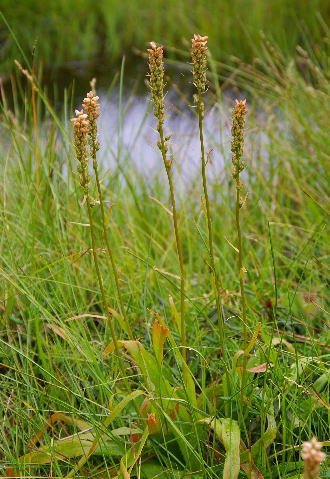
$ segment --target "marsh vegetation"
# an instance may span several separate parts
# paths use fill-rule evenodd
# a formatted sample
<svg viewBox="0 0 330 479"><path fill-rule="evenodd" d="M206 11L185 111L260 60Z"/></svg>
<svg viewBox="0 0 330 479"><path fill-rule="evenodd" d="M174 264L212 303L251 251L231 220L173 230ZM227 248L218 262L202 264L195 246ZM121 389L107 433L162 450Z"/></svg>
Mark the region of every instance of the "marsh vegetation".
<svg viewBox="0 0 330 479"><path fill-rule="evenodd" d="M39 76L39 66L22 57L8 85L1 84L1 227L0 248L1 300L0 339L1 409L0 470L2 477L189 478L316 479L328 475L325 453L329 444L329 325L327 297L329 256L327 223L329 212L329 100L328 37L310 34L311 41L292 49L298 40L293 28L285 39L290 48L258 36L258 60L252 63L253 51L241 50L245 62L224 61L228 50L241 51L235 44L224 43L224 58L211 48L218 40L209 15L209 38L197 35L182 42L180 84L166 71L167 51L153 41L144 54L146 82L144 95L133 96L125 76L125 63L112 78L112 102L97 81L84 82L85 99L72 88L54 97ZM290 2L281 1L283 18ZM167 14L179 6L169 1ZM142 50L143 39L134 43ZM255 1L257 13L263 3Z"/></svg>

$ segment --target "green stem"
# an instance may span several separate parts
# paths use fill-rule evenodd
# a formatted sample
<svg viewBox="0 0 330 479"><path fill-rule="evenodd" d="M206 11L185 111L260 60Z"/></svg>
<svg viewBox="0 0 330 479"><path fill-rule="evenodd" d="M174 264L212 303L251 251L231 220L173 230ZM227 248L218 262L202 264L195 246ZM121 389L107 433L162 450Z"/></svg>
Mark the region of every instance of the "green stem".
<svg viewBox="0 0 330 479"><path fill-rule="evenodd" d="M198 111L199 131L201 154L202 175L205 204L206 210L208 233L209 253L212 272L212 285L216 301L216 306L220 340L220 347L224 356L224 317L220 293L219 291L218 284L221 288L220 279L217 274L215 265L213 241L213 233L208 192L206 174L206 163L203 130L203 113L201 107L201 103L202 101L200 97L201 93L198 91Z"/></svg>
<svg viewBox="0 0 330 479"><path fill-rule="evenodd" d="M103 233L106 246L112 269L113 274L115 281L119 302L122 315L123 315L127 330L128 335L131 340L133 340L133 336L124 304L123 297L121 291L119 282L118 273L112 249L109 240L106 229L106 220L104 208L103 196L100 183L98 171L98 167L96 157L96 152L93 151L93 167L95 175L98 193L100 203L102 220Z"/></svg>
<svg viewBox="0 0 330 479"><path fill-rule="evenodd" d="M175 234L177 251L179 261L180 273L180 285L181 295L180 314L181 344L183 347L182 355L184 360L186 359L186 333L184 311L185 303L184 305L185 295L185 281L184 264L182 251L179 232L178 223L178 219L175 199L173 182L171 170L171 162L167 160L167 151L164 136L163 127L161 121L158 124L158 130L160 137L160 148L168 180L170 191L170 198L172 206L173 221L173 225Z"/></svg>
<svg viewBox="0 0 330 479"><path fill-rule="evenodd" d="M244 345L247 341L247 334L246 311L246 300L244 284L243 254L242 247L242 239L240 223L240 186L239 175L236 181L236 223L238 246L238 261L239 275L241 298L242 311L243 329L243 335Z"/></svg>
<svg viewBox="0 0 330 479"><path fill-rule="evenodd" d="M236 223L238 246L238 261L239 277L241 297L242 312L243 330L243 349L245 349L247 342L247 335L246 312L246 301L244 285L243 253L242 250L242 239L240 223L240 187L239 174L236 180ZM241 385L241 399L243 404L244 391L246 383L246 372L248 357L244 355L243 360L242 380Z"/></svg>
<svg viewBox="0 0 330 479"><path fill-rule="evenodd" d="M113 320L110 314L106 298L104 287L98 260L96 248L96 244L94 224L92 210L90 202L90 196L87 190L86 198L90 228L91 237L92 245L92 251L95 268L97 276L103 304L106 316L107 317L114 346L117 357L119 357L120 353L117 340L116 334L114 329ZM124 379L126 376L125 368L122 361L120 361L120 367Z"/></svg>
<svg viewBox="0 0 330 479"><path fill-rule="evenodd" d="M224 382L224 393L227 398L230 394L230 379L226 356L224 336L224 313L219 287L221 287L221 281L217 274L215 264L213 240L213 231L208 192L206 174L206 164L203 129L203 112L201 108L201 93L198 91L198 115L199 131L201 155L202 176L205 204L207 220L208 234L209 251L212 273L212 285L216 301L216 307L219 331L220 347L221 350L226 372L226 379ZM230 405L226 400L225 407L226 416L230 417Z"/></svg>

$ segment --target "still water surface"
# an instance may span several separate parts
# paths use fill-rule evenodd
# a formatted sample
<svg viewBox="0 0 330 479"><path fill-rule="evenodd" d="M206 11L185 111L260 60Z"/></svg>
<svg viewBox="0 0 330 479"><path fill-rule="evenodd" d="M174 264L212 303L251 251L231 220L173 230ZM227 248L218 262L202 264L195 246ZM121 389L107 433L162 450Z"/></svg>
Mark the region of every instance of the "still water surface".
<svg viewBox="0 0 330 479"><path fill-rule="evenodd" d="M138 174L152 176L158 175L163 168L159 150L156 145L158 137L155 120L152 113L152 105L148 96L133 96L120 103L118 96L114 95L108 96L100 92L100 102L102 106L102 115L100 119L100 141L102 146L100 157L103 164L110 167L118 163L124 166L131 165ZM169 154L173 155L174 165L182 180L189 179L196 174L200 166L200 147L197 117L191 104L177 104L174 97L167 96L166 100L167 108L167 116L165 124L166 134L171 134ZM226 161L230 160L229 150L230 144L230 105L229 100L225 100L220 104L216 104L206 110L204 125L205 145L209 155L209 162L208 169L211 175L220 175Z"/></svg>

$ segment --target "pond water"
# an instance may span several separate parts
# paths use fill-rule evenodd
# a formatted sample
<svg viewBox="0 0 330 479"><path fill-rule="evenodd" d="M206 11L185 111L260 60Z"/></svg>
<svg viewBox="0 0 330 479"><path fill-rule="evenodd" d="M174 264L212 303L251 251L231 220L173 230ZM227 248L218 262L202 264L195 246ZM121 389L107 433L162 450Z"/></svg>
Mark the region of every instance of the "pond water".
<svg viewBox="0 0 330 479"><path fill-rule="evenodd" d="M102 164L110 167L116 164L123 168L127 166L134 167L136 174L151 176L162 174L163 166L160 153L157 147L158 134L156 130L156 122L152 112L152 105L148 96L133 96L121 101L117 95L108 96L100 92L100 102L102 106L102 115L100 119L100 140L102 147L100 153ZM166 95L166 111L165 132L172 135L169 145L169 154L173 155L174 165L182 180L191 180L191 176L196 174L200 166L200 148L197 118L192 105L186 102L177 102L177 95ZM209 156L208 170L213 175L220 175L226 161L230 161L229 151L230 141L230 103L228 99L220 104L215 104L206 110L204 125L205 146Z"/></svg>
<svg viewBox="0 0 330 479"><path fill-rule="evenodd" d="M146 61L144 59L120 70L111 71L105 67L96 70L85 65L72 65L63 69L59 69L53 73L45 72L42 81L55 108L60 112L63 107L63 92L66 88L69 97L73 97L72 107L81 108L81 103L89 88L90 79L95 75L97 79L96 87L100 100L102 114L99 121L99 128L101 147L99 155L100 164L105 168L119 168L123 172L152 178L165 176L160 152L157 147L158 135L146 80ZM165 133L171 135L169 155L173 155L173 164L176 180L184 184L191 183L191 178L200 176L200 150L198 122L193 102L194 91L189 64L178 64L166 68L166 110ZM208 154L207 174L211 177L222 178L226 167L231 165L230 143L231 111L235 98L243 98L245 94L231 89L223 93L219 101L211 87L205 96L206 104L204 128L205 149ZM247 150L253 145L265 145L266 137L247 136Z"/></svg>
<svg viewBox="0 0 330 479"><path fill-rule="evenodd" d="M146 59L137 57L127 65L123 63L122 69L112 69L103 64L89 66L84 64L71 64L57 70L55 75L46 75L45 82L50 84L53 80L59 92L65 88L69 89L74 82L74 105L79 108L84 95L90 89L89 82L93 75L97 80L96 87L100 100L102 114L100 118L100 140L102 147L100 153L101 162L106 167L120 166L120 168L129 168L137 174L153 177L165 174L157 144L158 136L156 130L156 121L153 115L146 79L147 68ZM181 181L190 180L192 175L198 174L200 166L200 150L198 124L193 104L194 88L192 84L191 67L190 63L168 63L166 67L165 75L166 83L166 111L165 132L172 135L169 154L173 154L176 175ZM213 175L220 175L226 162L230 161L230 110L233 104L233 99L240 92L227 91L220 102L216 102L210 89L206 96L206 110L204 124L205 148L209 155L208 174Z"/></svg>

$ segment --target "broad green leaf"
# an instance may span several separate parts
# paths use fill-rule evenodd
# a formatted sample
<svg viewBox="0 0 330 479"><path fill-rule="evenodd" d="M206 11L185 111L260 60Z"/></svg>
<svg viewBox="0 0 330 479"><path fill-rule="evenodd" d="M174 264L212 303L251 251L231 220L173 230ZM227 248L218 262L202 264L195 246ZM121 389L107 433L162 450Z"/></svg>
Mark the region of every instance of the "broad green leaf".
<svg viewBox="0 0 330 479"><path fill-rule="evenodd" d="M273 415L267 415L268 425L267 429L263 435L252 445L250 452L254 458L259 454L261 450L265 450L274 442L277 433L277 429L275 419ZM241 462L244 463L248 461L248 456L249 452L247 450L241 454Z"/></svg>
<svg viewBox="0 0 330 479"><path fill-rule="evenodd" d="M224 466L223 479L237 479L240 471L240 430L237 422L229 418L215 419L208 418L198 421L201 423L207 424L212 428L224 447L226 452Z"/></svg>
<svg viewBox="0 0 330 479"><path fill-rule="evenodd" d="M165 378L162 372L163 371L155 357L150 354L139 341L128 340L128 341L119 340L117 342L120 347L124 347L141 370L147 390L163 398L170 398L175 397L173 389ZM104 351L104 354L108 354L114 352L114 344L110 343Z"/></svg>
<svg viewBox="0 0 330 479"><path fill-rule="evenodd" d="M195 384L192 373L191 373L189 368L187 364L184 360L180 352L170 331L168 331L168 338L179 365L181 365L182 369L183 379L185 387L185 391L187 398L193 407L197 408L197 397L195 389ZM165 327L164 321L160 317L160 321L163 327Z"/></svg>
<svg viewBox="0 0 330 479"><path fill-rule="evenodd" d="M69 437L56 441L50 446L43 446L38 448L38 451L34 451L19 458L19 462L25 464L47 464L56 459L60 461L85 455L90 449L95 436L91 433L79 433ZM124 447L113 441L109 440L109 437L101 436L94 451L94 455L118 456L122 455L124 451Z"/></svg>
<svg viewBox="0 0 330 479"><path fill-rule="evenodd" d="M116 419L129 402L144 394L144 391L136 390L128 395L121 401L117 405L103 423L103 427L105 428L112 422ZM91 444L89 449L85 455L80 459L78 463L69 473L66 477L67 478L73 477L83 466L88 460L91 455L95 454L95 450L97 449L101 435L96 434Z"/></svg>
<svg viewBox="0 0 330 479"><path fill-rule="evenodd" d="M135 390L124 398L120 403L118 403L110 414L105 420L103 424L106 427L117 418L122 411L130 401L132 401L138 397L145 394L143 391L139 390Z"/></svg>
<svg viewBox="0 0 330 479"><path fill-rule="evenodd" d="M226 450L226 455L223 474L223 479L236 479L238 476L240 468L240 430L237 422L229 418L227 418L222 421L222 432L221 430L223 444Z"/></svg>
<svg viewBox="0 0 330 479"><path fill-rule="evenodd" d="M188 467L192 467L194 469L200 469L200 457L198 453L198 438L193 438L190 434L188 440L187 436L186 431L182 431L178 426L166 412L158 405L159 410L161 410L169 425L173 432L182 454ZM193 424L189 425L191 431L192 430ZM180 427L185 428L185 426L183 425Z"/></svg>

